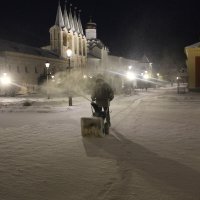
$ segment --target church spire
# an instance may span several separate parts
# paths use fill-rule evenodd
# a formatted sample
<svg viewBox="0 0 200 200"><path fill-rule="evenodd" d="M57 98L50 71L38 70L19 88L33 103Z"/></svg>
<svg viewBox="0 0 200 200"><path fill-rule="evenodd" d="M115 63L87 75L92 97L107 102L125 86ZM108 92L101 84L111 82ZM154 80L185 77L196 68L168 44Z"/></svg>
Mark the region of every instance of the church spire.
<svg viewBox="0 0 200 200"><path fill-rule="evenodd" d="M75 32L74 22L71 9L72 5L71 3L70 5L69 18L69 23L72 31Z"/></svg>
<svg viewBox="0 0 200 200"><path fill-rule="evenodd" d="M81 10L79 10L78 17L78 23L80 34L83 36L84 35L81 21L80 16Z"/></svg>
<svg viewBox="0 0 200 200"><path fill-rule="evenodd" d="M64 24L67 30L69 31L71 29L69 21L69 19L66 6L67 1L65 1L64 15Z"/></svg>
<svg viewBox="0 0 200 200"><path fill-rule="evenodd" d="M80 33L78 23L78 22L76 14L76 9L77 9L75 6L74 11L74 26L75 30L79 35Z"/></svg>
<svg viewBox="0 0 200 200"><path fill-rule="evenodd" d="M56 18L55 25L59 26L60 28L64 27L64 22L62 13L60 3L60 2L59 0L58 6Z"/></svg>

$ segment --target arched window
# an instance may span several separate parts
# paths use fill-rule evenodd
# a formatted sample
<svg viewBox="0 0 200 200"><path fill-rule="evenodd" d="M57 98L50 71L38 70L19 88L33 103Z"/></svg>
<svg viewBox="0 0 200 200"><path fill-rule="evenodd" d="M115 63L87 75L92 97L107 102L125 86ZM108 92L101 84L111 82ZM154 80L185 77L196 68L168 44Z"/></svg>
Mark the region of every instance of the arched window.
<svg viewBox="0 0 200 200"><path fill-rule="evenodd" d="M20 73L20 68L21 67L17 66L17 72Z"/></svg>
<svg viewBox="0 0 200 200"><path fill-rule="evenodd" d="M71 34L68 38L68 46L71 50L72 48L72 38Z"/></svg>
<svg viewBox="0 0 200 200"><path fill-rule="evenodd" d="M80 37L79 40L79 55L82 55L82 41Z"/></svg>
<svg viewBox="0 0 200 200"><path fill-rule="evenodd" d="M77 37L75 37L74 40L74 46L75 54L77 54Z"/></svg>
<svg viewBox="0 0 200 200"><path fill-rule="evenodd" d="M84 40L83 47L83 56L86 56L86 44Z"/></svg>
<svg viewBox="0 0 200 200"><path fill-rule="evenodd" d="M28 73L28 69L26 65L25 68L25 73Z"/></svg>
<svg viewBox="0 0 200 200"><path fill-rule="evenodd" d="M35 68L35 73L38 73L38 70L36 65Z"/></svg>
<svg viewBox="0 0 200 200"><path fill-rule="evenodd" d="M67 35L65 33L63 36L63 46L67 46Z"/></svg>

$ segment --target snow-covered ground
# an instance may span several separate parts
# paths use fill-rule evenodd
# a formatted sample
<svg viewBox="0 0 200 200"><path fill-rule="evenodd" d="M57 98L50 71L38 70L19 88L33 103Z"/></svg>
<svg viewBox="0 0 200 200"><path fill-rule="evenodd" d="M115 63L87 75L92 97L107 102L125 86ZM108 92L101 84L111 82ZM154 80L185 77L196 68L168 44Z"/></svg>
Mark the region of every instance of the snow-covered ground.
<svg viewBox="0 0 200 200"><path fill-rule="evenodd" d="M109 135L103 138L85 138L81 137L80 118L91 116L91 110L89 102L85 99L80 97L73 98L73 107L68 106L67 98L55 98L51 99L30 97L22 98L6 98L0 97L0 200L200 200L200 194L200 94L188 93L178 95L175 88L161 88L138 93L132 96L116 96L111 103L111 119L112 127ZM22 106L25 101L31 101L32 106Z"/></svg>

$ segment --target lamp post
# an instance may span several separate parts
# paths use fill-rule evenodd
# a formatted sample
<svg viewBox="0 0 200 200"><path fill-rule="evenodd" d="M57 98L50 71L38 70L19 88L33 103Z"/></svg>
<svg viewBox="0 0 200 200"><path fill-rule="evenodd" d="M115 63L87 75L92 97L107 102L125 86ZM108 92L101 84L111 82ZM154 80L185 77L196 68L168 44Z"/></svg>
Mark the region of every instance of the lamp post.
<svg viewBox="0 0 200 200"><path fill-rule="evenodd" d="M49 90L48 85L48 70L50 66L50 64L47 60L45 63L45 64L47 71L46 69L47 81L47 98L49 99L50 98L49 93L49 92L48 88Z"/></svg>
<svg viewBox="0 0 200 200"><path fill-rule="evenodd" d="M177 79L177 92L179 95L180 90L179 92L180 80L179 82L180 78L179 77L175 78Z"/></svg>
<svg viewBox="0 0 200 200"><path fill-rule="evenodd" d="M69 73L70 75L71 67L71 61L72 51L69 47L66 52L67 54L68 61L68 65L67 69L69 69ZM68 98L69 106L72 106L72 98L71 93L72 92L68 91L69 92L68 96L69 94Z"/></svg>
<svg viewBox="0 0 200 200"><path fill-rule="evenodd" d="M160 74L158 73L156 74L157 76L156 82L158 82L160 77ZM156 88L158 88L158 84L156 84Z"/></svg>
<svg viewBox="0 0 200 200"><path fill-rule="evenodd" d="M145 88L147 92L148 86L148 82L147 82L149 78L149 76L148 71L145 71L144 75L143 73L143 77L145 80Z"/></svg>

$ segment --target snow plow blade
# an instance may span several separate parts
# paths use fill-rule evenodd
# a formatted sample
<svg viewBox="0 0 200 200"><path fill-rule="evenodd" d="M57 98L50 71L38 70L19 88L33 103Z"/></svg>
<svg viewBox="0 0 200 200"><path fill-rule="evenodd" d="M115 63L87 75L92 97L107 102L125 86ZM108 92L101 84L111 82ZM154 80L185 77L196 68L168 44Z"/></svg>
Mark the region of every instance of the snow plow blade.
<svg viewBox="0 0 200 200"><path fill-rule="evenodd" d="M81 132L83 137L91 136L100 137L104 137L105 135L103 128L104 130L104 123L102 118L100 117L84 117L82 118L81 119Z"/></svg>

